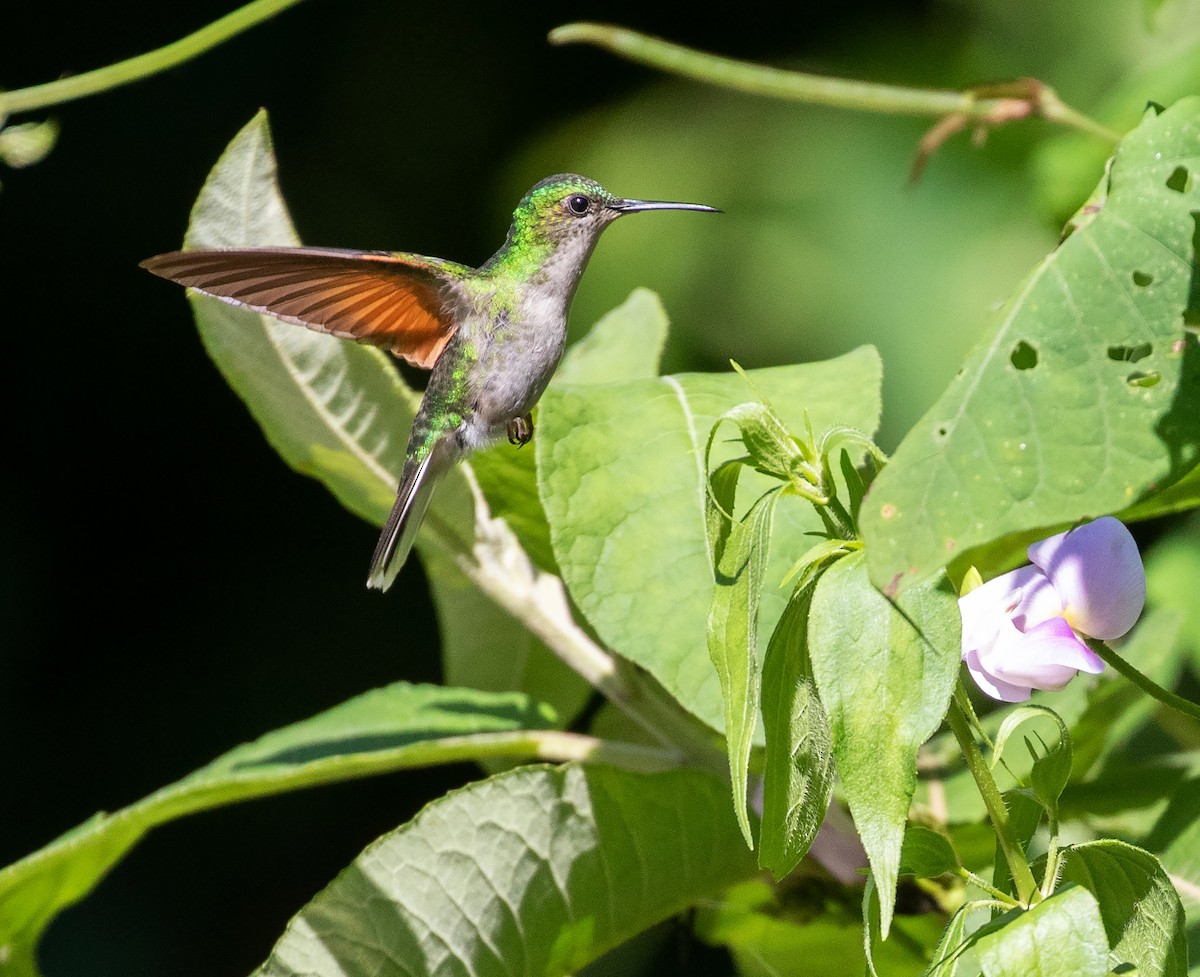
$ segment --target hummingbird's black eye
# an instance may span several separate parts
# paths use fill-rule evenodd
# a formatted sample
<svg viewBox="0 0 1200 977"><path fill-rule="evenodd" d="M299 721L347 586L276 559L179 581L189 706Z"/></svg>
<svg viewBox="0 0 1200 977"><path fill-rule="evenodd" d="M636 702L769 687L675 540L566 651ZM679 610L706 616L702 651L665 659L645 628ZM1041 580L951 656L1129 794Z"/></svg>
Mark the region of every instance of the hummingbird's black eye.
<svg viewBox="0 0 1200 977"><path fill-rule="evenodd" d="M567 203L568 208L575 216L583 216L588 212L591 201L587 196L580 194L568 198Z"/></svg>

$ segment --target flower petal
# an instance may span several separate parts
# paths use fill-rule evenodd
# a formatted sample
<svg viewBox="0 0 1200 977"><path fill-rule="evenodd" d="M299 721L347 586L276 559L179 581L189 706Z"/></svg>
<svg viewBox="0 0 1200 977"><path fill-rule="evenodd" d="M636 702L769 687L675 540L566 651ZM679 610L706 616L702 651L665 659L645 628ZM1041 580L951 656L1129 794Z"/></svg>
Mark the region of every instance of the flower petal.
<svg viewBox="0 0 1200 977"><path fill-rule="evenodd" d="M1024 633L1012 630L1002 634L983 664L995 678L1010 683L1052 691L1060 691L1080 670L1097 675L1104 670L1104 662L1079 639L1064 618L1051 619Z"/></svg>
<svg viewBox="0 0 1200 977"><path fill-rule="evenodd" d="M1010 625L1010 618L1022 600L1023 593L1030 589L1042 590L1047 578L1035 567L1026 566L997 577L970 591L958 600L962 622L962 655L964 660L970 651L987 652L996 640L1001 630ZM1061 614L1061 605L1054 613Z"/></svg>
<svg viewBox="0 0 1200 977"><path fill-rule="evenodd" d="M987 672L980 663L978 652L972 651L964 655L964 661L973 679L979 688L987 695L994 699L1006 702L1021 702L1026 700L1031 696L1031 687L1017 685L1001 680Z"/></svg>
<svg viewBox="0 0 1200 977"><path fill-rule="evenodd" d="M1027 551L1031 560L1050 580L1062 601L1064 615L1073 627L1084 634L1104 640L1110 640L1124 635L1136 622L1144 606L1146 589L1145 574L1136 543L1126 527L1117 519L1106 516L1072 530L1031 545Z"/></svg>

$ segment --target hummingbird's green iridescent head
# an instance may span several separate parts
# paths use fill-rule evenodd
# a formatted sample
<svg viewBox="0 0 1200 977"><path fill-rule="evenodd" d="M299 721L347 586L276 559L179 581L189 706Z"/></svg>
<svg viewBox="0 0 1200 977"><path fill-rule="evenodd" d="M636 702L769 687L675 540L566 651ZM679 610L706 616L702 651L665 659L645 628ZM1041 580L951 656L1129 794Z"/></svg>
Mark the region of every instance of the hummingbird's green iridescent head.
<svg viewBox="0 0 1200 977"><path fill-rule="evenodd" d="M616 196L595 181L576 174L559 174L542 180L524 196L516 209L505 246L493 261L502 257L535 256L542 261L552 252L562 251L564 259L568 254L582 266L602 230L621 215L647 210L688 210L716 212L715 208L695 204L625 199Z"/></svg>

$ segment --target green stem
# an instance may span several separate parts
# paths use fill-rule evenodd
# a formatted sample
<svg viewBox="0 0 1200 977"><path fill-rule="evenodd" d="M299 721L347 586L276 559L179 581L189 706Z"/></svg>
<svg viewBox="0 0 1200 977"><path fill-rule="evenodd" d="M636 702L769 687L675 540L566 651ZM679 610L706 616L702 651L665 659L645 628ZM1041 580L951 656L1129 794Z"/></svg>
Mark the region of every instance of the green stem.
<svg viewBox="0 0 1200 977"><path fill-rule="evenodd" d="M553 44L589 43L637 63L702 82L755 94L819 105L881 113L966 118L995 123L1036 114L1051 121L1116 143L1120 136L1062 102L1049 86L1030 80L1017 81L996 94L967 91L924 89L836 78L774 68L704 53L614 25L581 22L564 25L550 32L549 41Z"/></svg>
<svg viewBox="0 0 1200 977"><path fill-rule="evenodd" d="M947 723L958 741L968 768L975 780L991 819L1013 880L1019 902L1028 907L1038 892L1037 885L1025 855L1016 837L1003 798L987 764L976 743L966 714L959 703L959 697L965 694L960 683L957 687L947 715Z"/></svg>
<svg viewBox="0 0 1200 977"><path fill-rule="evenodd" d="M105 91L161 72L194 58L215 46L296 4L302 0L254 0L241 8L179 40L160 48L93 71L26 88L0 93L0 116L40 109Z"/></svg>
<svg viewBox="0 0 1200 977"><path fill-rule="evenodd" d="M1007 909L1018 908L1020 904L1009 895L998 889L979 876L965 868L960 866L957 872L960 878L982 891L987 893L996 901L1001 904Z"/></svg>
<svg viewBox="0 0 1200 977"><path fill-rule="evenodd" d="M1200 721L1200 706L1160 686L1128 663L1106 644L1096 639L1088 639L1087 644L1104 662L1112 667L1120 674L1154 698L1165 705L1195 720Z"/></svg>

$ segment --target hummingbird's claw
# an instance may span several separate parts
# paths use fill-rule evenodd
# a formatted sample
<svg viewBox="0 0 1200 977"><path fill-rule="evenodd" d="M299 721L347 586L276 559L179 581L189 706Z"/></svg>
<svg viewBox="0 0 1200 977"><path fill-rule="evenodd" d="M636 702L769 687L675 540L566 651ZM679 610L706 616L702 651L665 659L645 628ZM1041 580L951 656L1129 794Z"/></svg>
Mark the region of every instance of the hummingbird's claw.
<svg viewBox="0 0 1200 977"><path fill-rule="evenodd" d="M506 426L509 443L519 447L525 445L532 439L534 430L531 413L508 421Z"/></svg>

